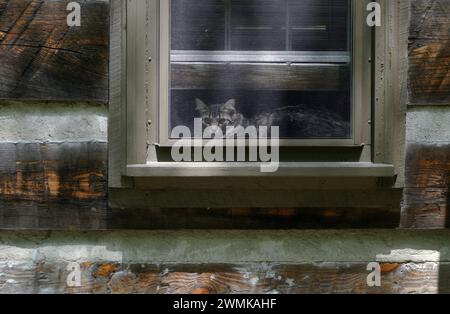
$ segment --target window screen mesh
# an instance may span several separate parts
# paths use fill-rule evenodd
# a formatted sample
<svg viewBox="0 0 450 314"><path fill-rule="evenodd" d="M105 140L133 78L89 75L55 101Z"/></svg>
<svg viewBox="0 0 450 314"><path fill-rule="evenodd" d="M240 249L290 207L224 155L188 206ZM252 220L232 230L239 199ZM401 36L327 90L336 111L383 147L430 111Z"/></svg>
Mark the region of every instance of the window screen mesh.
<svg viewBox="0 0 450 314"><path fill-rule="evenodd" d="M193 118L202 118L205 126L213 124L223 128L231 125L280 126L280 138L295 139L352 138L351 69L350 0L171 0L170 42L171 50L169 130L179 125L193 126Z"/></svg>

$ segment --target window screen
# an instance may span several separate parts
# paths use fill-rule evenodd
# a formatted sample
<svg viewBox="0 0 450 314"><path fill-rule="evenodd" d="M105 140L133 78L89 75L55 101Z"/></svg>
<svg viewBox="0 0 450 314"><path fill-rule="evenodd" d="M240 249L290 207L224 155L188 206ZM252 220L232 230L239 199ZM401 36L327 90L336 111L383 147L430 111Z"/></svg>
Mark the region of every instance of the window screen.
<svg viewBox="0 0 450 314"><path fill-rule="evenodd" d="M224 129L228 126L280 126L280 138L291 139L347 139L352 137L351 70L351 0L172 0L170 11L170 54L169 131L180 124L193 128L194 118L201 118L204 126L216 126Z"/></svg>

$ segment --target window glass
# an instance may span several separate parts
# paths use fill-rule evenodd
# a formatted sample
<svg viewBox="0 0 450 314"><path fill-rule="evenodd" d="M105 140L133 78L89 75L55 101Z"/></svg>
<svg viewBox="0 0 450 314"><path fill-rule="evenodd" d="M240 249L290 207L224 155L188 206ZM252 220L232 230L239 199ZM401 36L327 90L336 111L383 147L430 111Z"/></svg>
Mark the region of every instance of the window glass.
<svg viewBox="0 0 450 314"><path fill-rule="evenodd" d="M170 35L171 58L169 76L170 84L169 133L176 126L183 125L193 128L194 118L201 118L204 126L220 127L225 132L227 126L280 126L280 138L293 139L346 139L352 137L350 10L351 0L171 0Z"/></svg>
<svg viewBox="0 0 450 314"><path fill-rule="evenodd" d="M177 50L225 50L226 11L224 1L210 0L174 0L171 6L171 41L172 49Z"/></svg>

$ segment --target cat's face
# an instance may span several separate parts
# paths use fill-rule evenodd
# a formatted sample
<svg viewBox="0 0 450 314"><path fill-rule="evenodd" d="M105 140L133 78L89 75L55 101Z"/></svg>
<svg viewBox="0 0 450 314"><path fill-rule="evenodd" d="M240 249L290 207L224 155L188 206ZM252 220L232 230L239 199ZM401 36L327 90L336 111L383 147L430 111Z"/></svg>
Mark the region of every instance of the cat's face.
<svg viewBox="0 0 450 314"><path fill-rule="evenodd" d="M225 134L227 127L235 125L235 115L236 117L235 101L236 100L232 99L223 104L207 105L201 99L196 99L196 112L198 117L202 119L203 127L208 128L213 132L220 130Z"/></svg>

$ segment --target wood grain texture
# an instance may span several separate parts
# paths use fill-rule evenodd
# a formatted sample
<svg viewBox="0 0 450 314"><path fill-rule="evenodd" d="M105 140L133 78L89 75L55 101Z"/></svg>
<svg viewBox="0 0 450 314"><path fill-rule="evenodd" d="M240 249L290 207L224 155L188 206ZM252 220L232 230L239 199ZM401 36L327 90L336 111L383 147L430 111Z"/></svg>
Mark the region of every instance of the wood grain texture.
<svg viewBox="0 0 450 314"><path fill-rule="evenodd" d="M21 144L3 143L0 146L0 227L31 228L99 228L104 227L104 222L106 215L106 198L107 192L106 169L106 143L71 143L53 144L25 143Z"/></svg>
<svg viewBox="0 0 450 314"><path fill-rule="evenodd" d="M0 0L0 98L58 100L89 100L105 102L108 100L108 62L109 18L108 1L91 0L82 2L81 16L82 20L81 27L68 27L66 20L68 11L66 11L67 1L19 0Z"/></svg>
<svg viewBox="0 0 450 314"><path fill-rule="evenodd" d="M254 294L279 293L283 294L328 293L387 294L394 293L402 294L417 293L450 293L450 265L446 263L431 262L423 263L389 263L381 264L382 275L381 280L381 287L367 287L367 263L327 263L290 265L286 264L268 264L218 265L212 264L198 265L161 265L114 263L105 262L101 263L85 261L81 265L81 287L67 287L66 280L68 275L67 264L47 262L18 262L8 268L8 262L0 262L0 293L84 293L105 294L110 293L185 294Z"/></svg>
<svg viewBox="0 0 450 314"><path fill-rule="evenodd" d="M230 89L247 89L276 90L311 91L342 91L348 88L349 71L347 66L335 65L275 65L253 64L183 64L175 63L171 65L171 88L176 90L209 89L213 90Z"/></svg>
<svg viewBox="0 0 450 314"><path fill-rule="evenodd" d="M439 146L435 145L409 144L407 149L406 170L406 186L404 194L404 210L402 216L401 226L407 228L445 228L450 227L450 195L449 191L450 183L450 145Z"/></svg>
<svg viewBox="0 0 450 314"><path fill-rule="evenodd" d="M450 105L450 0L413 0L411 10L411 18L409 54L410 71L409 72L409 81L410 103L414 105L420 104L429 105L439 104Z"/></svg>

